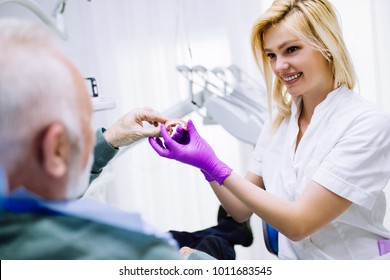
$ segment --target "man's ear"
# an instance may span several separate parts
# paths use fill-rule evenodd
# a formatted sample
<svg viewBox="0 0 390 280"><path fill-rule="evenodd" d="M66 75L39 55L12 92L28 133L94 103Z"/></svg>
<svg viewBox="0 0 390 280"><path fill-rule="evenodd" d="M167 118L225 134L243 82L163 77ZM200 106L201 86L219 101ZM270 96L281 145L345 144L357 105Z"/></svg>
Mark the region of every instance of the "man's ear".
<svg viewBox="0 0 390 280"><path fill-rule="evenodd" d="M71 145L67 130L62 123L52 123L46 130L43 136L42 145L42 164L45 171L50 176L58 178L63 176L67 173L68 169L68 163L71 150Z"/></svg>

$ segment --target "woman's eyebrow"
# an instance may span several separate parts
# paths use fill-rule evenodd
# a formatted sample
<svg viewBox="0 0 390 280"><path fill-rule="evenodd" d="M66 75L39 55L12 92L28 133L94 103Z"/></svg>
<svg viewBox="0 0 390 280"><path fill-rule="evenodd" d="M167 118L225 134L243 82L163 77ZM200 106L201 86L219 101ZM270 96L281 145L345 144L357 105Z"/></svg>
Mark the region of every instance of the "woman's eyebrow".
<svg viewBox="0 0 390 280"><path fill-rule="evenodd" d="M292 40L286 41L279 45L277 48L279 50L285 47L286 45L299 41L298 39L296 39ZM266 52L272 52L272 50L267 48L263 50Z"/></svg>

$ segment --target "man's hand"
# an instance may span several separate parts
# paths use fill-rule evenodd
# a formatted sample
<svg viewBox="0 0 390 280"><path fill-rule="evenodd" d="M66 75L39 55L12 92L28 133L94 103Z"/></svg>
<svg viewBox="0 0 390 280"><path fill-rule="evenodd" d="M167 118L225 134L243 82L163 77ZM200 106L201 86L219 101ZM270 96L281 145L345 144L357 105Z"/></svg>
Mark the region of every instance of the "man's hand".
<svg viewBox="0 0 390 280"><path fill-rule="evenodd" d="M194 252L198 250L196 250L186 246L182 247L179 251L179 252L184 259L188 259L188 257Z"/></svg>
<svg viewBox="0 0 390 280"><path fill-rule="evenodd" d="M116 148L130 145L137 141L147 137L158 137L160 134L159 124L164 124L168 119L162 116L151 108L135 108L120 118L108 129L104 132L104 136L109 144ZM144 122L147 122L154 126L144 126Z"/></svg>

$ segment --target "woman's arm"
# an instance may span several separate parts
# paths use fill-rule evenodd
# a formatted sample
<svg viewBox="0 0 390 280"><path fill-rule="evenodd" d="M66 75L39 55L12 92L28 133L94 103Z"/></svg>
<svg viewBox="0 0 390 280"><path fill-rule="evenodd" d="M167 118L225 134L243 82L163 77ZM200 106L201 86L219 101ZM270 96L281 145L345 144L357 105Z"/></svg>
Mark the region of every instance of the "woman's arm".
<svg viewBox="0 0 390 280"><path fill-rule="evenodd" d="M209 183L210 184L216 196L217 196L225 210L238 222L243 222L249 219L253 212L252 210L247 207L245 203L236 197L232 192L222 185L222 187L214 181ZM256 175L250 172L247 172L245 179L254 185L253 187L264 188L262 177Z"/></svg>
<svg viewBox="0 0 390 280"><path fill-rule="evenodd" d="M313 181L308 184L301 197L294 202L291 202L265 191L262 187L264 185L260 179L249 175L249 181L233 172L231 168L219 160L212 148L197 132L192 121L188 121L189 143L182 144L172 139L165 127L161 126L161 132L164 142L160 139L149 138L150 144L160 156L177 160L203 170L209 179L217 182L211 182L214 190L228 212L237 220L244 220L249 218L251 211L256 213L257 215L291 240L298 240L303 239L328 223L347 209L352 203ZM250 181L254 180L256 184Z"/></svg>
<svg viewBox="0 0 390 280"><path fill-rule="evenodd" d="M300 240L310 235L327 224L345 211L352 203L346 199L328 190L314 181L310 181L302 195L295 201L291 202L270 193L248 181L233 172L224 182L224 187L252 211L269 224L291 240L296 241ZM233 217L235 213L230 213Z"/></svg>

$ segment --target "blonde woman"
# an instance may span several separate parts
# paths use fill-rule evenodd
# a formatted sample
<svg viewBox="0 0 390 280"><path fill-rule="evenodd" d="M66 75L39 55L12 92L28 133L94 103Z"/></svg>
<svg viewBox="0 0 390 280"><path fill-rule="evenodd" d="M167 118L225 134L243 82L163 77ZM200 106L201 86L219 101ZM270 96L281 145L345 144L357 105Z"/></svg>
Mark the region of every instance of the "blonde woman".
<svg viewBox="0 0 390 280"><path fill-rule="evenodd" d="M390 116L383 113L354 93L355 77L353 66L344 43L335 10L327 0L277 0L255 23L252 34L252 45L255 57L266 81L272 111L270 121L263 129L249 165L245 178L240 177L227 165L219 160L207 142L199 136L191 119L188 123L188 135L181 130L181 134L171 138L165 127L160 126L164 144L160 138L150 138L151 145L161 156L174 159L201 169L225 209L238 221L245 221L254 213L279 231L279 247L278 258L283 259L373 259L384 255L388 257L390 232L383 226L386 204L384 189L390 178Z"/></svg>

